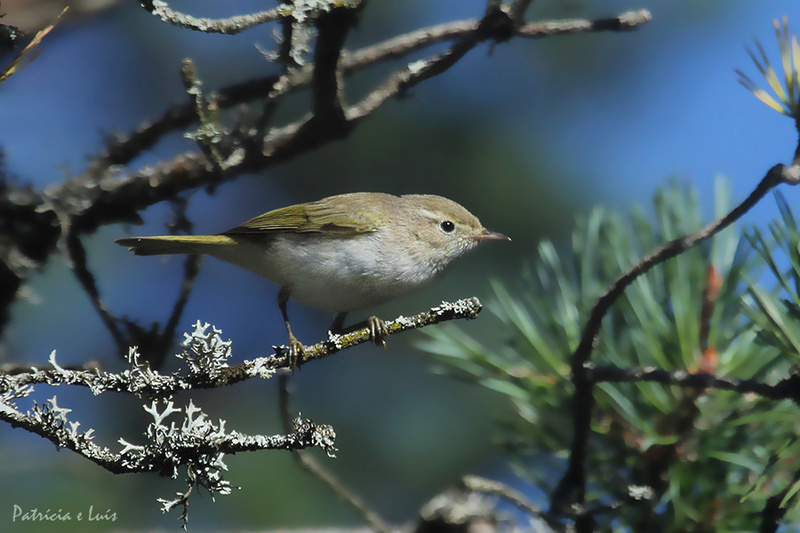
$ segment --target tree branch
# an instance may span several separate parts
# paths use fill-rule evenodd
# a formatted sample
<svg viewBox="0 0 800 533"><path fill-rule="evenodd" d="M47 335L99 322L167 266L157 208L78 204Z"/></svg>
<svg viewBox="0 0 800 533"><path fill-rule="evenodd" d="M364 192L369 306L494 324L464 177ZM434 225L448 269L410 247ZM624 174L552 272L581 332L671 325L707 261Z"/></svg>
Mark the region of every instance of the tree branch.
<svg viewBox="0 0 800 533"><path fill-rule="evenodd" d="M565 529L561 523L553 519L526 498L523 494L509 486L501 482L473 475L465 476L461 479L461 485L468 490L475 492L479 492L499 497L511 504L530 516L544 520L555 531L564 531Z"/></svg>
<svg viewBox="0 0 800 533"><path fill-rule="evenodd" d="M771 168L752 193L740 204L725 216L694 233L664 244L620 276L596 302L585 324L579 345L571 356L571 378L574 386L573 441L567 470L554 491L551 500L551 512L558 514L570 502L585 503L586 478L585 461L587 455L592 411L594 404L593 385L587 364L594 350L603 319L616 301L633 281L657 265L673 258L714 235L741 217L771 190L782 182L790 180L798 170L782 165Z"/></svg>
<svg viewBox="0 0 800 533"><path fill-rule="evenodd" d="M54 351L50 357L51 370L32 369L15 374L0 373L0 420L43 437L60 447L71 450L113 473L157 472L164 476L177 477L179 469L186 469L187 490L172 499L160 500L166 512L178 506L183 508L182 521L188 520L188 499L194 487L203 486L212 493L229 494L231 487L222 474L227 468L222 460L225 454L270 449L296 450L310 446L321 447L328 455L333 455L335 435L333 428L297 418L290 424L288 413L288 396L282 397L281 404L288 435L266 436L260 435L250 436L226 430L224 420L215 425L190 401L184 409L174 407L172 397L176 392L226 386L255 377L269 378L280 368L290 368L290 362L285 348L273 356L263 357L231 367L226 364L232 354L230 341L222 341L220 331L198 322L193 332L186 335L183 353L176 355L188 366L180 372L162 374L141 362L139 353L131 348L128 358L130 369L114 374L94 368L76 370L64 368L57 364ZM119 439L123 451L117 452L94 443L93 430L79 431L80 423L66 418L71 409L58 406L55 396L41 406L34 404L30 411L22 414L16 402L30 396L38 384L84 386L96 395L106 392L124 392L152 400L143 408L155 418L145 431L147 443L141 446ZM386 323L389 335L458 318L475 319L482 308L476 297L442 305L412 317L401 317ZM305 361L319 359L370 340L369 328L365 327L339 335L330 335L329 339L307 349ZM350 493L341 490L376 530L387 532L393 529ZM185 415L181 423L165 422L167 418L183 411ZM316 473L336 488L335 477ZM82 249L73 254L81 255Z"/></svg>
<svg viewBox="0 0 800 533"><path fill-rule="evenodd" d="M219 182L219 165L212 164L200 153L186 153L152 167L148 167L120 177L119 167L151 147L165 134L197 121L194 105L182 105L170 109L157 120L110 144L81 177L49 189L46 194L29 191L30 203L11 205L14 219L26 219L24 224L8 223L6 228L28 228L37 235L35 252L29 252L32 240L13 235L8 238L15 244L10 258L2 258L4 265L0 265L0 281L6 290L0 291L0 302L5 310L14 299L17 289L31 268L41 265L55 249L64 228L53 220L67 222L76 234L91 232L103 225L121 222L140 222L138 211L157 202L173 199L184 191ZM502 8L488 9L483 19L459 21L426 28L393 38L350 54L343 51L338 70L345 76L389 59L401 57L441 41L452 40L458 41L447 53L414 63L390 76L358 104L345 110L347 122L334 127L320 127L320 122L312 115L294 123L272 129L263 137L260 129L231 128L246 134L234 143L222 141L217 149L223 153L225 177L221 180L230 180L239 175L264 169L347 134L356 124L393 96L400 96L410 88L446 70L467 52L485 39L506 40L516 32L516 23L503 12ZM309 65L284 75L259 79L232 86L207 96L208 108L227 109L251 100L268 98L274 103L280 96L311 84L314 65ZM573 31L592 31L612 29L610 24L584 24ZM552 30L527 28L520 34ZM524 6L525 2L516 2L511 6Z"/></svg>
<svg viewBox="0 0 800 533"><path fill-rule="evenodd" d="M587 380L593 384L604 382L651 382L691 389L712 389L734 391L741 393L749 393L773 400L790 400L800 405L800 376L793 375L773 385L756 380L735 378L704 373L689 373L683 370L669 371L656 367L617 368L612 366L594 367L587 363L586 370Z"/></svg>
<svg viewBox="0 0 800 533"><path fill-rule="evenodd" d="M202 160L196 161L192 154L184 154L155 168L145 169L121 179L108 173L108 167L126 164L143 151L151 147L164 135L176 129L188 126L197 120L193 105L174 106L152 123L144 125L131 135L111 144L82 177L52 190L52 197L60 198L66 196L64 203L68 205L75 203L68 198L82 191L101 189L108 190L124 186L127 198L140 207L124 210L125 220L136 220L135 211L163 199L169 198L182 191L204 185L190 179L183 188L169 183L157 186L163 197L139 185L132 185L127 182L136 181L174 182L167 174L175 171L193 176L204 171ZM347 111L350 119L364 118L388 99L433 76L444 71L476 44L475 40L492 38L487 29L484 35L475 37L482 22L474 19L441 24L401 35L351 53L343 52L339 67L343 76L347 76L387 60L401 58L420 49L448 40L467 39L473 43L464 50L451 51L423 62L417 62L389 77L358 105ZM207 96L208 105L220 109L228 109L246 102L267 97L274 99L307 86L312 81L313 64L280 76L274 76L253 80L229 87ZM263 148L264 157L256 157L226 169L229 180L237 174L265 168L271 160L275 162L297 154L301 150L293 150L282 158L278 146L288 146L288 140L300 130L305 120L273 130L264 141ZM586 20L563 23L538 23L519 32L520 36L543 36L564 32L609 30L611 25ZM649 21L649 13L644 12L638 23ZM135 192L145 195L140 201L129 195ZM616 19L623 20L629 19L627 12ZM81 198L92 205L95 199ZM119 222L119 218L98 223ZM90 182L101 187L89 187ZM491 28L491 24L485 23L484 28ZM197 176L209 180L209 176ZM107 211L98 209L96 213Z"/></svg>
<svg viewBox="0 0 800 533"><path fill-rule="evenodd" d="M94 444L93 430L79 431L80 422L68 420L67 415L72 410L58 405L55 396L41 406L35 404L26 415L16 409L15 401L31 391L16 391L18 396L3 395L0 405L0 420L35 433L53 442L57 447L72 450L112 473L121 474L155 472L165 477L177 478L181 471L185 471L187 490L172 499L159 499L164 512L182 506L181 519L185 526L188 519L188 499L194 487L203 487L213 494L230 495L232 485L223 478L228 466L224 463L224 455L248 451L267 450L292 450L313 446L319 447L331 456L334 451L335 432L330 426L314 424L311 420L295 419L288 435L265 436L261 435L248 436L236 431L226 431L224 419L215 424L190 401L184 409L174 407L172 400L162 403L154 401L144 408L155 420L145 429L146 445L131 444L120 437L121 452L114 452L110 448ZM182 411L185 417L179 424L167 419Z"/></svg>
<svg viewBox="0 0 800 533"><path fill-rule="evenodd" d="M279 7L269 10L247 15L235 16L223 19L198 18L170 9L166 1L158 0L143 0L139 3L143 8L163 21L178 27L209 33L219 33L231 35L236 34L261 24L277 20L292 13L285 8Z"/></svg>
<svg viewBox="0 0 800 533"><path fill-rule="evenodd" d="M627 31L635 29L640 25L648 22L653 18L648 10L627 11L616 17L611 18L591 20L579 19L533 23L524 24L517 29L517 33L520 37L539 38L555 35L583 32L614 31Z"/></svg>
<svg viewBox="0 0 800 533"><path fill-rule="evenodd" d="M117 374L101 371L97 369L81 370L70 370L57 366L51 357L54 370L40 370L34 367L30 371L14 374L0 374L0 395L9 393L37 384L57 385L64 384L87 387L95 394L106 392L122 392L135 394L140 397L165 398L180 391L224 387L256 377L267 378L280 368L291 369L291 364L284 347L279 347L275 355L261 357L233 366L218 364L199 364L188 372L166 375L134 362L140 355L134 350L129 357L133 365L132 370ZM473 297L452 302L444 302L428 311L409 317L402 316L387 322L387 336L452 320L477 318L482 308L478 299ZM340 351L371 341L369 327L362 327L351 332L340 334L330 334L329 339L310 346L306 346L303 364L332 355ZM201 327L198 322L196 328L204 330L209 326Z"/></svg>

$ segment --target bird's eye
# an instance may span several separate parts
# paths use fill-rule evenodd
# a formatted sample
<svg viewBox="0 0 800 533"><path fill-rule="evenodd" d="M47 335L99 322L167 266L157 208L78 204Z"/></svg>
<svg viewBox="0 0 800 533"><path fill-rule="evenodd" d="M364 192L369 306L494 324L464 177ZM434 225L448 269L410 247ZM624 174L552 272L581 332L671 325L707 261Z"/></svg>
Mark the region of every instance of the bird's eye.
<svg viewBox="0 0 800 533"><path fill-rule="evenodd" d="M444 220L446 221L441 222L440 227L445 233L451 233L455 230L455 226L453 222L449 220Z"/></svg>

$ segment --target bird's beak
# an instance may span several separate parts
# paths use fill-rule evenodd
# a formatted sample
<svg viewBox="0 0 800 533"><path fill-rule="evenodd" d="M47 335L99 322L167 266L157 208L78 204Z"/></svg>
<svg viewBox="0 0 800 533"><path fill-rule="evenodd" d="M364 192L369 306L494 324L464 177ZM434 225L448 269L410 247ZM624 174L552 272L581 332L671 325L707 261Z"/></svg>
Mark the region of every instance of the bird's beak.
<svg viewBox="0 0 800 533"><path fill-rule="evenodd" d="M485 229L480 232L470 237L474 240L480 242L484 241L497 240L501 240L512 241L509 237L500 233L494 232Z"/></svg>

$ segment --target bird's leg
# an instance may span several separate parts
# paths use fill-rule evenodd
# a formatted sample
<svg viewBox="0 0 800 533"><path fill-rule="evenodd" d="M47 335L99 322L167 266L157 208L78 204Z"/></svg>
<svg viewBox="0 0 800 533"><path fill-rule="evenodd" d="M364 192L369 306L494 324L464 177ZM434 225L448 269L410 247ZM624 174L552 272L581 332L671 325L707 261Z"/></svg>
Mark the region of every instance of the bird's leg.
<svg viewBox="0 0 800 533"><path fill-rule="evenodd" d="M302 361L304 354L304 347L300 341L293 335L290 324L287 311L287 304L289 297L289 291L286 287L282 287L278 294L278 304L284 320L288 336L288 354L287 354L292 372L297 368Z"/></svg>
<svg viewBox="0 0 800 533"><path fill-rule="evenodd" d="M384 321L372 315L366 322L366 324L370 331L370 339L378 346L385 348L386 344L384 338L389 333ZM343 331L343 324L347 314L347 312L342 312L336 316L330 327L330 333L339 334Z"/></svg>
<svg viewBox="0 0 800 533"><path fill-rule="evenodd" d="M330 326L329 331L332 334L340 334L343 330L343 324L346 317L348 313L346 312L342 312L337 314Z"/></svg>

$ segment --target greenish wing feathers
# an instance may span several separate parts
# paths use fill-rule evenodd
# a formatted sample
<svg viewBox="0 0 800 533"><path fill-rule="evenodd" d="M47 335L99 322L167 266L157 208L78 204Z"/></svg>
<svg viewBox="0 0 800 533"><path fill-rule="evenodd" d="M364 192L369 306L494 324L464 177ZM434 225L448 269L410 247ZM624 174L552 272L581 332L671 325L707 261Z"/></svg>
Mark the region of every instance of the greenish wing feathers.
<svg viewBox="0 0 800 533"><path fill-rule="evenodd" d="M375 231L379 225L378 214L371 212L364 212L354 213L349 210L343 210L342 206L329 202L311 202L277 209L256 217L245 223L223 233L223 235L271 232L326 233L341 234L345 235L350 234L366 233Z"/></svg>

